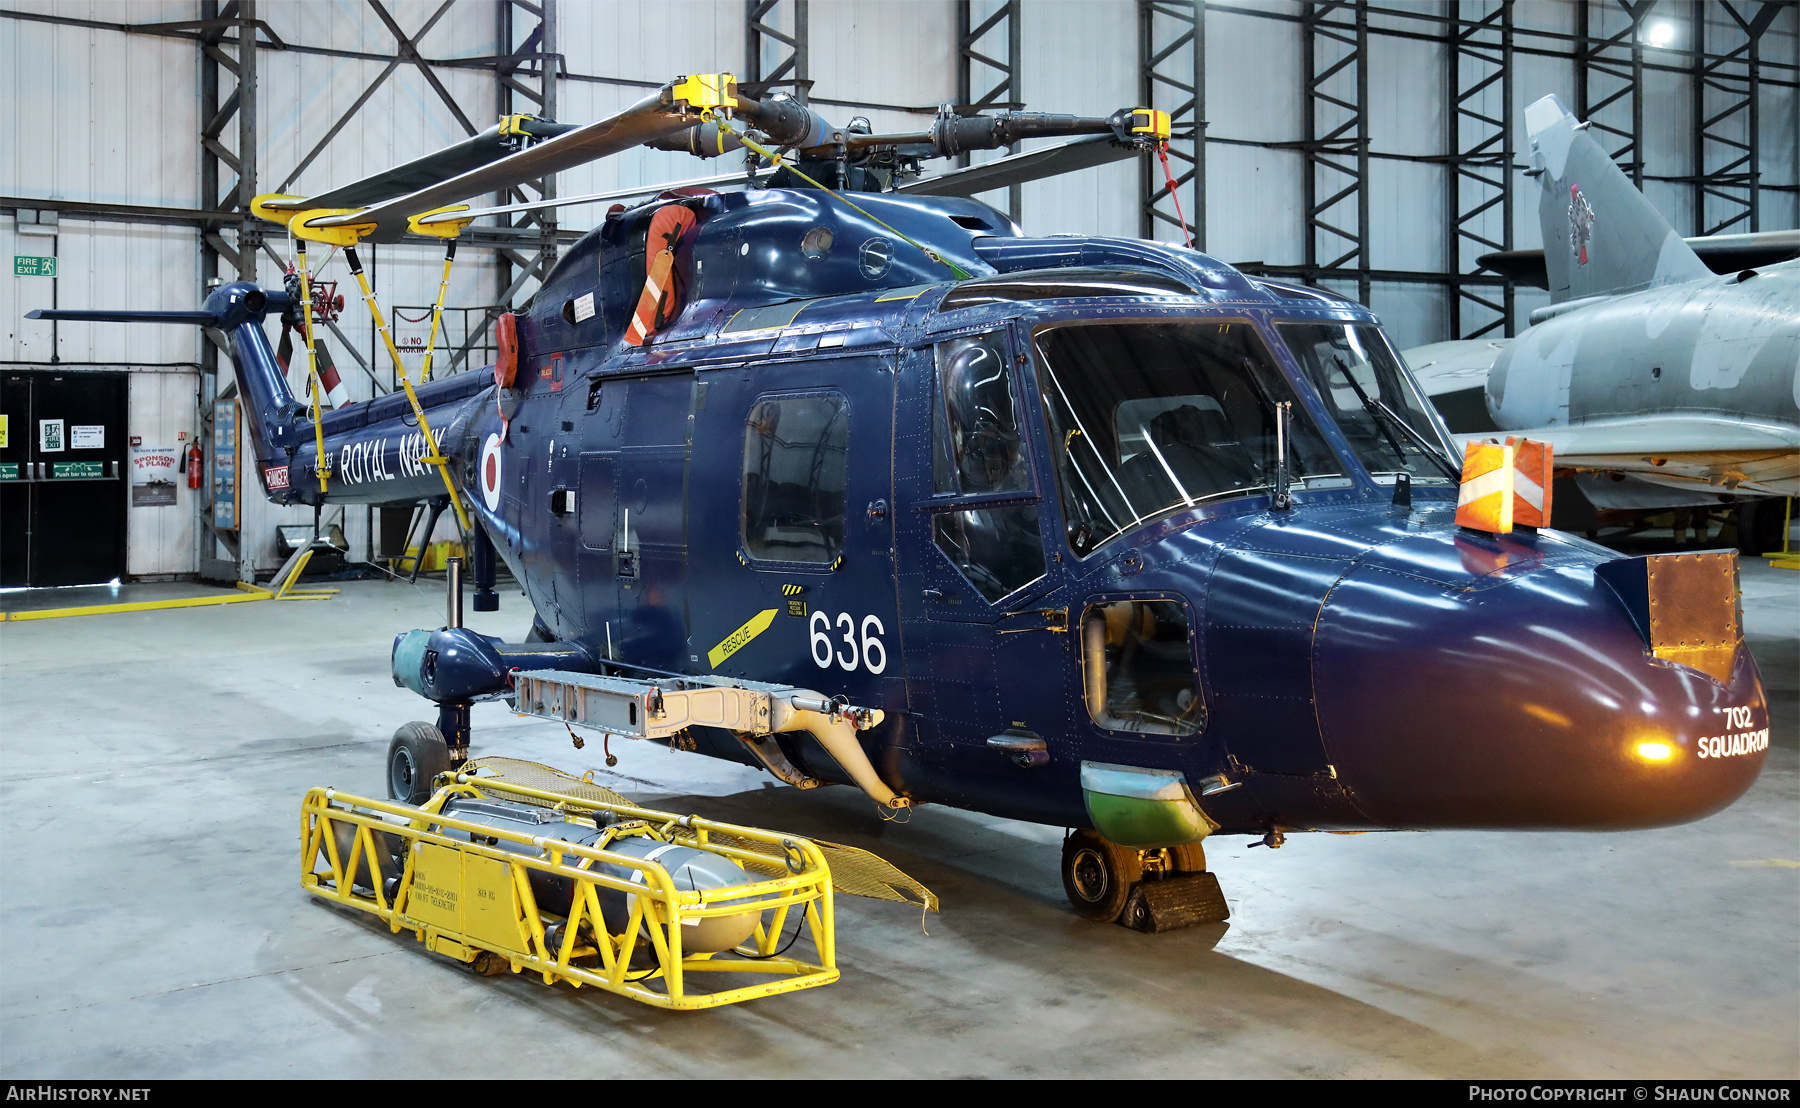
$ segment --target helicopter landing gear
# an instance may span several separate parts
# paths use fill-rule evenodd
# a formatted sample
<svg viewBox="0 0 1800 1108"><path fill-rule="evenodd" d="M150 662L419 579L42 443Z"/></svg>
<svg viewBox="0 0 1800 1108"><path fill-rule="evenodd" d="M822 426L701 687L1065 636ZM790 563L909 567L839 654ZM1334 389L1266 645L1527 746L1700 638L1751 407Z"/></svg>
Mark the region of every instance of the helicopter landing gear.
<svg viewBox="0 0 1800 1108"><path fill-rule="evenodd" d="M1079 829L1070 834L1064 843L1062 854L1062 878L1066 895L1078 914L1084 918L1098 922L1116 921L1125 907L1133 886L1141 879L1143 872L1140 851L1112 843L1091 830Z"/></svg>
<svg viewBox="0 0 1800 1108"><path fill-rule="evenodd" d="M1116 922L1136 930L1153 933L1226 920L1230 914L1215 876L1205 870L1205 855L1200 843L1160 848L1129 848L1110 842L1093 831L1084 829L1073 832L1064 842L1062 874L1066 895L1081 917L1098 922Z"/></svg>
<svg viewBox="0 0 1800 1108"><path fill-rule="evenodd" d="M452 768L450 751L439 729L428 723L415 721L404 724L396 731L388 749L386 764L388 798L412 805L422 805L432 795L432 782L437 775Z"/></svg>

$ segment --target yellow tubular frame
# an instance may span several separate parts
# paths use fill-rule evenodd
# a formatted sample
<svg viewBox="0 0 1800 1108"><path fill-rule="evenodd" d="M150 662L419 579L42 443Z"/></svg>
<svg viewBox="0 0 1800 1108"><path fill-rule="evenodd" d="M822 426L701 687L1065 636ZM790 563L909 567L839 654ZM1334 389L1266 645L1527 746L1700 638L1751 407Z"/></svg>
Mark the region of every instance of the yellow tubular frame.
<svg viewBox="0 0 1800 1108"><path fill-rule="evenodd" d="M315 788L302 801L302 889L322 900L371 913L386 922L394 934L409 928L427 948L468 963L486 952L506 960L512 972L538 972L548 985L562 979L576 987L590 985L665 1009L695 1011L836 982L832 878L822 851L807 839L623 804L616 805L460 774L438 789L422 809ZM603 846L622 836L640 835L709 851L739 862L768 862L768 857L709 840L715 833L773 845L802 860L799 871L710 891L679 890L667 869L650 861L545 836L534 836L439 814L447 799L485 794L555 806L570 816L609 812L624 821L601 840ZM409 913L415 867L428 846L456 852L466 882L472 858L504 863L518 905L519 949L432 924ZM682 953L683 922L744 913L746 902L755 902L759 919L751 941L730 954ZM564 919L539 908L530 889L531 870L573 881L572 910L557 948L547 945L546 925ZM355 887L348 875L385 869L373 833L378 830L405 840L405 860L390 903L385 871L366 894ZM798 906L820 958L817 964L777 954L785 923ZM785 976L781 980L708 991L692 991L690 974L735 973ZM633 893L629 919L620 934L609 932L601 910L601 890ZM633 974L630 965L644 935L650 939L652 968ZM602 862L636 871L637 880L618 879L591 867ZM490 837L534 849L526 855L486 845ZM337 826L354 827L348 857L339 849ZM598 966L578 966L576 959L597 959ZM591 942L580 932L583 923L591 927Z"/></svg>

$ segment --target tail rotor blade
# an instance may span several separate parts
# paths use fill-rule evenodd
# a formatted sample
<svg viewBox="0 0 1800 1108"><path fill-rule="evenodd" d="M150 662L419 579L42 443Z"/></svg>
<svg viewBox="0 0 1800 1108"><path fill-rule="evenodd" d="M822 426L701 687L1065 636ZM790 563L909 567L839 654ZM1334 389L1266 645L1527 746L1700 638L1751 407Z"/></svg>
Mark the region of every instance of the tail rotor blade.
<svg viewBox="0 0 1800 1108"><path fill-rule="evenodd" d="M315 338L317 368L322 388L331 407L340 408L350 402L350 398L332 359L327 346L323 340Z"/></svg>

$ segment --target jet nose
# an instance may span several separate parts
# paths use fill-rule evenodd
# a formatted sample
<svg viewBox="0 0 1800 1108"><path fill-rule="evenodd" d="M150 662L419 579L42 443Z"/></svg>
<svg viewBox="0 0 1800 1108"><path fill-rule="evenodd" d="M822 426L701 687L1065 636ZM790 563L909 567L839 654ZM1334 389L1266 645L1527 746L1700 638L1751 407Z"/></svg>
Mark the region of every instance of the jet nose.
<svg viewBox="0 0 1800 1108"><path fill-rule="evenodd" d="M1344 578L1321 612L1314 643L1315 699L1326 751L1342 784L1372 821L1394 827L1602 830L1663 826L1700 819L1729 805L1751 787L1767 755L1769 719L1760 677L1737 628L1734 560L1726 588L1705 587L1679 595L1662 588L1660 624L1654 575L1595 559L1513 575L1478 576L1459 589L1363 566ZM1675 617L1711 612L1715 633L1708 637Z"/></svg>

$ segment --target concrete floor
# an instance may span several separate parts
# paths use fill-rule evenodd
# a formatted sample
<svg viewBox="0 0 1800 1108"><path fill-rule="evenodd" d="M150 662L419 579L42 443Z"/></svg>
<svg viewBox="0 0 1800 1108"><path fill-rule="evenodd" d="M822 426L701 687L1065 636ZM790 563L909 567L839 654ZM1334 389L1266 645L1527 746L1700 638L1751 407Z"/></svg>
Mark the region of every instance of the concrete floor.
<svg viewBox="0 0 1800 1108"><path fill-rule="evenodd" d="M1208 853L1232 906L1232 923L1154 937L1078 920L1064 903L1056 871L1060 831L928 806L906 826L883 825L860 795L842 787L804 794L744 768L626 743L613 784L645 801L873 848L936 890L945 910L926 922L903 905L839 899L840 983L707 1013L667 1014L599 991L548 987L523 977L483 978L306 897L297 888L298 802L317 783L380 796L382 755L392 730L428 707L388 679L388 646L395 631L442 621L441 586L355 582L331 602L245 605L0 625L0 1075L9 1078L268 1076L1067 1076L1800 1077L1800 576L1746 560L1746 623L1772 699L1774 745L1759 784L1733 808L1696 826L1627 834L1294 835L1280 852L1222 839ZM561 728L478 706L475 747L607 776L597 741L576 753ZM505 613L474 618L481 629L518 638L527 623L521 600L507 596Z"/></svg>

